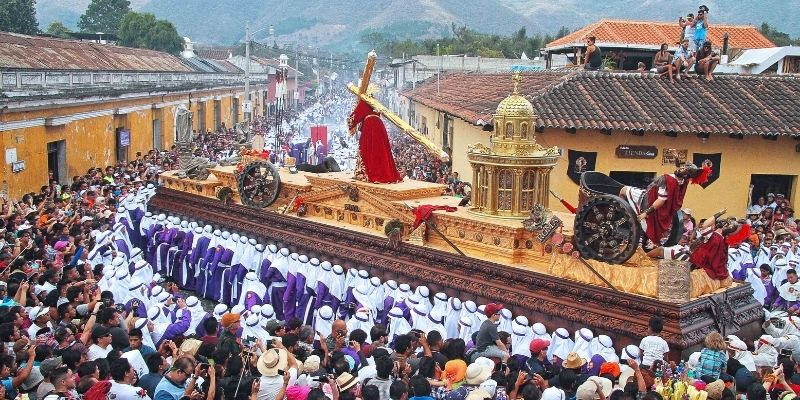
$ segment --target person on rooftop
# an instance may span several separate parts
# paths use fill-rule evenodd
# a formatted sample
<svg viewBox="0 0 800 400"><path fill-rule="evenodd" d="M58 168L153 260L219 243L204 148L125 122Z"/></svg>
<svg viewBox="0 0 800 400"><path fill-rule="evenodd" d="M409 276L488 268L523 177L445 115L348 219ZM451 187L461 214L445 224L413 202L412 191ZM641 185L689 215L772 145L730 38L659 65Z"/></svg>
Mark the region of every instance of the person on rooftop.
<svg viewBox="0 0 800 400"><path fill-rule="evenodd" d="M602 52L600 48L595 45L596 40L595 36L591 36L586 39L586 45L587 45L585 58L584 69L589 70L599 70L602 65Z"/></svg>
<svg viewBox="0 0 800 400"><path fill-rule="evenodd" d="M695 65L695 70L699 75L704 74L706 79L709 81L714 81L712 74L715 69L719 65L720 59L719 55L713 51L711 42L706 40L696 54L697 62Z"/></svg>
<svg viewBox="0 0 800 400"><path fill-rule="evenodd" d="M694 53L690 48L690 40L684 37L674 55L673 62L675 73L679 81L682 78L681 71L685 77L687 72L691 69L695 62Z"/></svg>

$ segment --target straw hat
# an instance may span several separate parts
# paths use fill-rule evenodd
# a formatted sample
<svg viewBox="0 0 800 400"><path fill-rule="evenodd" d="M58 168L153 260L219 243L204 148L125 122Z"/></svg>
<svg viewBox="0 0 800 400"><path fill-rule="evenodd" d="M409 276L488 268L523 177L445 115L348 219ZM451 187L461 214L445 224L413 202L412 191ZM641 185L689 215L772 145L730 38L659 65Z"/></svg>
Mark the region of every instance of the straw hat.
<svg viewBox="0 0 800 400"><path fill-rule="evenodd" d="M278 376L278 370L285 370L288 364L288 356L286 351L282 349L270 349L262 354L257 361L257 369L263 376L270 377Z"/></svg>
<svg viewBox="0 0 800 400"><path fill-rule="evenodd" d="M579 368L586 364L586 359L582 358L575 352L570 352L567 357L563 364L563 368L570 369L574 369Z"/></svg>

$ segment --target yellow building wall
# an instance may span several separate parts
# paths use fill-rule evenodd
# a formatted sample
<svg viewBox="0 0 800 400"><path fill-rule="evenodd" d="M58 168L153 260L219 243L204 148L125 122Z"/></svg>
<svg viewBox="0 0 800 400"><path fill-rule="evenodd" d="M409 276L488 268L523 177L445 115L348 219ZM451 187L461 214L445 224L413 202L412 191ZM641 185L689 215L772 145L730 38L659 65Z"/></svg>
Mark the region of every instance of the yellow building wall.
<svg viewBox="0 0 800 400"><path fill-rule="evenodd" d="M675 138L649 132L642 136L635 136L625 132L614 132L609 136L596 131L579 130L573 135L562 129L547 129L542 133L536 135L538 143L545 147L557 146L563 149L563 154L551 175L551 189L560 194L573 205L578 204L578 185L572 182L566 175L568 149L597 152L596 170L608 174L613 171L653 172L657 175L674 172L674 165L662 165L663 149L687 149L690 162L694 153L722 153L720 177L705 189L698 185L690 185L683 206L692 209L696 218L705 218L725 207L731 215L743 217L746 210L751 174L790 175L795 177L788 197L793 201L795 209L800 205L800 181L797 177L800 172L800 153L795 152L795 147L799 142L788 137L781 137L776 141L766 140L759 136L747 136L740 140L730 138L726 136L711 136L705 142L693 135L681 135ZM468 146L477 143L489 146L489 133L461 119L454 119L454 130L452 166L462 180L468 182L472 179L472 170L466 155ZM658 147L658 156L653 160L621 159L614 154L618 145L644 145ZM435 110L416 102L415 113L419 116L427 116L429 127L429 137L441 147L441 131L431 135L435 130ZM550 197L550 208L559 211L568 211L555 198Z"/></svg>
<svg viewBox="0 0 800 400"><path fill-rule="evenodd" d="M121 115L110 115L81 119L58 126L39 126L5 131L0 128L0 145L4 149L15 148L18 160L25 161L25 169L18 173L11 173L11 166L5 161L5 151L0 152L2 164L0 181L7 181L10 196L18 197L27 192L38 192L39 188L47 183L48 172L47 143L65 140L66 175L68 184L73 176L83 174L91 167L112 165L117 162L115 129L122 126L131 130L131 144L128 150L128 160L134 159L138 150L145 154L154 147L153 138L153 118L160 118L163 149L169 149L174 143L174 113L177 106L171 105L156 109L151 109L155 104L196 99L200 96L221 96L221 121L226 121L228 127L232 121L231 97L237 93L237 89L231 88L222 90L211 90L179 93L141 98L115 99L97 103L51 106L43 106L37 109L22 111L7 110L0 114L0 124L17 121L61 117L87 112L134 107L144 107L144 109ZM207 127L213 127L213 100L209 100L206 112ZM196 101L192 101L191 109L196 113Z"/></svg>

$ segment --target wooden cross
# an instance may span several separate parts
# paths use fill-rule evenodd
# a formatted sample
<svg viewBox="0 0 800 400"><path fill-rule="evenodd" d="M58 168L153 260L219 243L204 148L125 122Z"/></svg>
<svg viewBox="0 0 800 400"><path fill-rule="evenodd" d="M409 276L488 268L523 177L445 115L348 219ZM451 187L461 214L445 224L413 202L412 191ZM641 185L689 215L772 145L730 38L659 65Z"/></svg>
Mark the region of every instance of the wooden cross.
<svg viewBox="0 0 800 400"><path fill-rule="evenodd" d="M371 106L374 111L384 117L406 134L422 145L431 153L444 162L449 162L449 155L416 129L411 126L400 117L382 104L368 93L368 88L377 58L377 54L372 50L368 55L364 69L361 76L361 82L357 88L353 83L348 84L348 89L359 99ZM351 134L355 134L355 129L352 129Z"/></svg>

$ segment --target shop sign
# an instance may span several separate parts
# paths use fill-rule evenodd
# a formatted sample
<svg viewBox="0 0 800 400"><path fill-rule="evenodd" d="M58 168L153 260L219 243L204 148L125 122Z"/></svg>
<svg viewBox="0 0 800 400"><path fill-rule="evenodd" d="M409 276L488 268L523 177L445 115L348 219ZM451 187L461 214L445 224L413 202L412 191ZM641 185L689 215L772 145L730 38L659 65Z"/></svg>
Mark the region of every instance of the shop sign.
<svg viewBox="0 0 800 400"><path fill-rule="evenodd" d="M631 159L653 159L657 157L658 151L657 147L653 146L627 145L621 145L616 148L616 155L618 158Z"/></svg>

